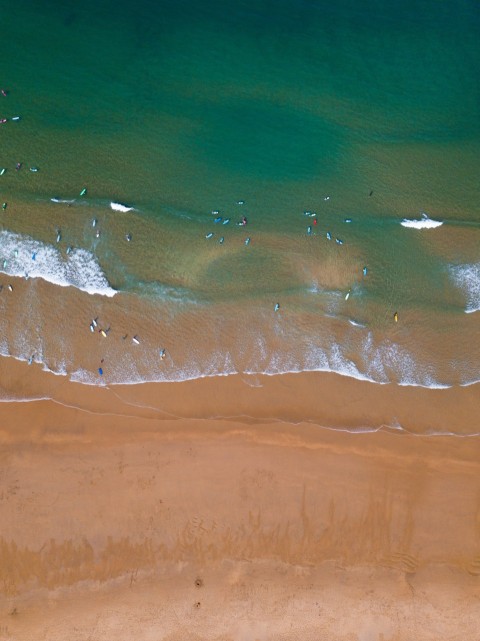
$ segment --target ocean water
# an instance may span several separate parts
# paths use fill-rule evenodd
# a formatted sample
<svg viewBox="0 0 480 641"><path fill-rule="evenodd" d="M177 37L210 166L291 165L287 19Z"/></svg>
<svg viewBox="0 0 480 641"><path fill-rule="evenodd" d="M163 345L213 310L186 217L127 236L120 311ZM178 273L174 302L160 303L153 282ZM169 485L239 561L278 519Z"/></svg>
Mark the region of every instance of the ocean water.
<svg viewBox="0 0 480 641"><path fill-rule="evenodd" d="M0 191L7 208L0 210L0 354L43 364L44 368L89 384L173 380L245 372L274 374L310 370L331 371L376 382L435 387L470 384L480 379L480 14L474 0L408 2L238 1L233 3L141 0L137 3L85 2L74 8L26 1L2 3L3 36L0 63L0 117L8 120L0 125Z"/></svg>

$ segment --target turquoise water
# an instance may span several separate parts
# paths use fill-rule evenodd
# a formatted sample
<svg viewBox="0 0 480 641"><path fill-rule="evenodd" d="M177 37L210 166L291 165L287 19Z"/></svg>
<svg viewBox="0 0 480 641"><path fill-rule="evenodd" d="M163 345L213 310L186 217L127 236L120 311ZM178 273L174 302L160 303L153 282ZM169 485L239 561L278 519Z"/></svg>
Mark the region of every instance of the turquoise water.
<svg viewBox="0 0 480 641"><path fill-rule="evenodd" d="M0 82L9 94L0 100L1 117L21 116L21 120L0 125L1 193L9 208L2 218L4 273L37 277L91 291L89 304L110 317L135 318L134 310L145 310L135 323L147 338L129 359L142 360L123 377L118 367L106 368L109 381L178 378L236 371L288 371L327 369L384 382L432 385L464 384L479 379L480 239L479 188L480 126L480 16L475 2L293 2L195 2L85 3L73 9L54 3L2 2L3 31ZM66 330L61 342L46 349L36 329L46 313L41 304L31 302L32 340L19 342L4 328L3 353L25 358L29 355L69 374L82 370L82 380L95 381L95 368L80 356L59 354L77 339ZM172 355L167 368L157 371L155 334L158 325ZM401 227L402 219L422 220L422 212L443 224L434 230ZM92 295L106 286L121 292L112 299ZM109 202L125 203L135 209L125 213L109 210ZM67 245L87 251L68 264ZM58 286L47 294L59 299L73 293ZM71 207L49 201L53 196L75 201ZM213 223L215 211L230 224ZM247 227L236 225L245 215ZM59 227L63 239L54 242Z"/></svg>

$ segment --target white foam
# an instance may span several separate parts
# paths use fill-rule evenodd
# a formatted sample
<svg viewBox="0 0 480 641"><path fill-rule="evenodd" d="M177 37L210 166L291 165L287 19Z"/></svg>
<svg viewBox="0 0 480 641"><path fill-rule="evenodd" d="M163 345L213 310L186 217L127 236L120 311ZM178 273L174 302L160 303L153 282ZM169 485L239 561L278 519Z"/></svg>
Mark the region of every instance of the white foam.
<svg viewBox="0 0 480 641"><path fill-rule="evenodd" d="M365 328L366 326L366 325L352 319L348 319L348 321L352 326L361 328Z"/></svg>
<svg viewBox="0 0 480 641"><path fill-rule="evenodd" d="M109 284L101 268L92 253L84 249L74 249L64 258L60 250L52 245L45 244L30 237L3 230L0 234L0 271L11 276L35 278L40 278L51 283L64 287L71 286L91 294L98 294L111 297L118 293ZM3 267L5 259L7 263Z"/></svg>
<svg viewBox="0 0 480 641"><path fill-rule="evenodd" d="M431 229L436 228L444 224L442 221L437 221L429 218L426 214L422 214L422 219L408 219L404 218L400 224L405 227L409 228L420 229Z"/></svg>
<svg viewBox="0 0 480 641"><path fill-rule="evenodd" d="M110 202L110 206L112 210L117 211L124 213L131 211L135 208L131 207L130 207L123 204L114 202Z"/></svg>
<svg viewBox="0 0 480 641"><path fill-rule="evenodd" d="M465 309L466 314L480 311L480 262L476 263L457 265L450 265L450 274L456 286L460 287L464 291L467 301L467 305Z"/></svg>

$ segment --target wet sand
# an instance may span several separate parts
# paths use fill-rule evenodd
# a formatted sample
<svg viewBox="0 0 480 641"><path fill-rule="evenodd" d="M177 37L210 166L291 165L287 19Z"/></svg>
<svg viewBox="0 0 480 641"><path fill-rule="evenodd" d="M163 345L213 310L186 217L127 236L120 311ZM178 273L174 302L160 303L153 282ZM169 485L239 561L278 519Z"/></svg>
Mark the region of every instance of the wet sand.
<svg viewBox="0 0 480 641"><path fill-rule="evenodd" d="M0 639L102 641L118 639L266 641L272 639L391 641L418 639L480 639L480 450L478 437L468 435L480 431L478 386L441 390L379 386L329 374L213 378L187 382L98 388L78 385L5 357L0 362L0 379L5 400L16 395L43 400L1 403L0 537Z"/></svg>

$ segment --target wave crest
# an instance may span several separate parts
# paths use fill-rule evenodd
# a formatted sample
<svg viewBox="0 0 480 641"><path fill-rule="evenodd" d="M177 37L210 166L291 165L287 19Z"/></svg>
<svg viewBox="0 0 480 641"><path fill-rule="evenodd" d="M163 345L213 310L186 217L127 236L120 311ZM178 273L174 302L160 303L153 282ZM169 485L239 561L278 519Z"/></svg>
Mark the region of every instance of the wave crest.
<svg viewBox="0 0 480 641"><path fill-rule="evenodd" d="M422 214L422 219L409 219L405 218L401 221L401 225L408 228L421 229L432 229L443 225L443 222L431 219L425 214Z"/></svg>
<svg viewBox="0 0 480 641"><path fill-rule="evenodd" d="M480 262L476 263L450 266L450 274L456 286L461 288L465 294L467 301L467 305L465 309L465 313L472 313L480 310Z"/></svg>
<svg viewBox="0 0 480 641"><path fill-rule="evenodd" d="M110 202L110 206L112 210L117 211L124 213L128 212L133 210L134 208L123 204L114 202Z"/></svg>
<svg viewBox="0 0 480 641"><path fill-rule="evenodd" d="M73 249L66 257L55 247L26 236L3 230L0 234L0 271L11 276L19 277L38 278L63 287L71 286L91 294L98 294L111 297L118 293L110 285L95 257L91 252L80 248Z"/></svg>

